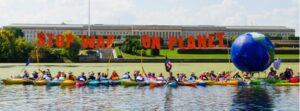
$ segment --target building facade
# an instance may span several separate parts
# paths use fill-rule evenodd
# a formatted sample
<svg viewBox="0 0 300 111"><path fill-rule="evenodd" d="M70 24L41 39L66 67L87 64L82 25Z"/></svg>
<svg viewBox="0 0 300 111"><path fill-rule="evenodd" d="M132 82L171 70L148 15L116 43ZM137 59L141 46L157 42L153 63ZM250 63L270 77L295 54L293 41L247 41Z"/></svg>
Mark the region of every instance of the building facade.
<svg viewBox="0 0 300 111"><path fill-rule="evenodd" d="M111 34L116 36L115 40L120 41L124 40L124 36L129 35L139 35L141 36L145 34L152 36L154 35L161 37L165 42L169 36L177 36L181 35L185 38L189 35L194 35L196 38L200 33L200 35L212 33L217 32L224 32L226 37L238 36L246 32L257 32L271 35L272 36L282 36L283 38L287 37L291 35L295 35L295 29L290 28L283 26L225 26L203 25L112 25L98 24L94 24L90 26L91 30L91 35L107 35ZM26 39L30 41L34 40L37 36L37 34L41 32L46 33L61 34L66 31L71 31L75 34L80 36L83 35L88 35L88 25L84 24L67 24L61 23L63 24L13 24L2 27L5 28L14 27L22 29L23 32Z"/></svg>

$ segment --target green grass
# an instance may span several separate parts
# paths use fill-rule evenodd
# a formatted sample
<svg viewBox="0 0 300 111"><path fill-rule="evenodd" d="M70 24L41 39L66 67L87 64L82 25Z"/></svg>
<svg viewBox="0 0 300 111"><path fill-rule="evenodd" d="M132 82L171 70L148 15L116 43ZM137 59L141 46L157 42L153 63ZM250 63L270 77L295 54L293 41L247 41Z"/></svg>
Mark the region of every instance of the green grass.
<svg viewBox="0 0 300 111"><path fill-rule="evenodd" d="M179 54L178 55L177 50L172 50L162 49L164 50L160 50L160 55L158 56L151 56L150 51L151 50L145 50L146 55L143 55L143 58L164 58L166 54L170 58L199 58L214 59L218 58L222 59L226 59L228 58L228 54ZM290 58L299 58L299 54L277 54L276 53L275 58L285 58L283 59ZM142 57L140 55L136 55L125 53L123 53L123 57L126 58L138 58ZM230 55L229 56L230 58Z"/></svg>

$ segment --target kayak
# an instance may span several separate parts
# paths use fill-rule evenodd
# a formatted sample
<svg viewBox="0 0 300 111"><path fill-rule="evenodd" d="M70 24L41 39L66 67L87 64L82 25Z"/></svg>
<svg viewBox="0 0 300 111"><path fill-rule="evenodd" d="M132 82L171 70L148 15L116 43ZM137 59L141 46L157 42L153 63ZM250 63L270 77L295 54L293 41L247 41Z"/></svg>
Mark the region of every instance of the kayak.
<svg viewBox="0 0 300 111"><path fill-rule="evenodd" d="M62 83L61 82L60 80L51 80L53 81L48 81L47 84L49 86L58 86Z"/></svg>
<svg viewBox="0 0 300 111"><path fill-rule="evenodd" d="M47 80L37 80L33 82L35 83L34 84L39 86L43 85L47 85Z"/></svg>
<svg viewBox="0 0 300 111"><path fill-rule="evenodd" d="M291 78L290 78L289 82L294 83L300 82L299 81L299 77L293 77Z"/></svg>
<svg viewBox="0 0 300 111"><path fill-rule="evenodd" d="M226 81L216 81L218 82L214 82L213 85L227 85Z"/></svg>
<svg viewBox="0 0 300 111"><path fill-rule="evenodd" d="M75 85L75 81L71 80L65 80L61 82L61 86L71 86Z"/></svg>
<svg viewBox="0 0 300 111"><path fill-rule="evenodd" d="M85 81L77 80L76 82L76 86L80 87L85 85Z"/></svg>
<svg viewBox="0 0 300 111"><path fill-rule="evenodd" d="M177 82L173 81L175 82L169 82L167 85L170 87L174 88L178 87L178 86Z"/></svg>
<svg viewBox="0 0 300 111"><path fill-rule="evenodd" d="M197 85L200 86L207 87L205 86L209 83L205 82L197 82Z"/></svg>
<svg viewBox="0 0 300 111"><path fill-rule="evenodd" d="M238 83L238 85L242 86L243 85L247 85L247 82L243 80L239 80Z"/></svg>
<svg viewBox="0 0 300 111"><path fill-rule="evenodd" d="M165 85L167 83L163 82L150 82L149 84L150 88L153 88Z"/></svg>
<svg viewBox="0 0 300 111"><path fill-rule="evenodd" d="M195 82L178 82L178 85L185 86L189 86L196 87L197 85L197 83Z"/></svg>
<svg viewBox="0 0 300 111"><path fill-rule="evenodd" d="M300 83L277 83L274 85L279 86L300 86Z"/></svg>
<svg viewBox="0 0 300 111"><path fill-rule="evenodd" d="M250 83L252 85L262 85L266 83L272 84L281 83L286 83L290 82L287 80L275 80L268 79L264 80L251 80Z"/></svg>
<svg viewBox="0 0 300 111"><path fill-rule="evenodd" d="M230 80L225 82L227 83L225 84L230 85L239 85L239 80Z"/></svg>
<svg viewBox="0 0 300 111"><path fill-rule="evenodd" d="M278 83L287 83L289 81L287 80L281 80L269 79L265 79L267 80L263 80L267 83L273 84Z"/></svg>
<svg viewBox="0 0 300 111"><path fill-rule="evenodd" d="M34 81L32 80L25 80L23 83L23 85L33 85L34 83Z"/></svg>
<svg viewBox="0 0 300 111"><path fill-rule="evenodd" d="M95 86L100 85L100 81L96 80L92 80L90 81L89 81L85 84L90 85L94 85Z"/></svg>
<svg viewBox="0 0 300 111"><path fill-rule="evenodd" d="M19 79L6 79L2 80L4 84L8 85L17 84L23 84L24 80L25 81L27 80Z"/></svg>
<svg viewBox="0 0 300 111"><path fill-rule="evenodd" d="M264 83L260 80L250 80L250 84L253 85L259 85Z"/></svg>
<svg viewBox="0 0 300 111"><path fill-rule="evenodd" d="M134 81L129 81L125 80L127 81L122 81L122 85L124 85L126 87L132 86L136 86L140 84L139 83Z"/></svg>
<svg viewBox="0 0 300 111"><path fill-rule="evenodd" d="M99 84L102 85L108 86L110 82L108 81L110 80L106 79L105 80L101 80L100 79Z"/></svg>
<svg viewBox="0 0 300 111"><path fill-rule="evenodd" d="M110 83L110 85L115 86L116 85L120 85L121 83L121 81L119 80L111 80Z"/></svg>
<svg viewBox="0 0 300 111"><path fill-rule="evenodd" d="M206 82L208 86L209 85L213 85L215 81L209 80L198 80L194 82Z"/></svg>

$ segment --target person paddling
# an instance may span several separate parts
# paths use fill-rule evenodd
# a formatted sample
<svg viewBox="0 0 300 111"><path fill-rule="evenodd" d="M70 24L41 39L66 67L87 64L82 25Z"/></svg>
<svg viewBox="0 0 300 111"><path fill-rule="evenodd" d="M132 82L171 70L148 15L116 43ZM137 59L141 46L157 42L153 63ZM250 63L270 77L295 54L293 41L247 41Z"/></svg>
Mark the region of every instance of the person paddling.
<svg viewBox="0 0 300 111"><path fill-rule="evenodd" d="M72 73L72 72L67 73L70 74L68 76L68 80L72 80L75 81L76 79L74 78L76 78Z"/></svg>
<svg viewBox="0 0 300 111"><path fill-rule="evenodd" d="M78 76L77 80L82 81L86 81L87 79L84 72L82 72L80 76Z"/></svg>
<svg viewBox="0 0 300 111"><path fill-rule="evenodd" d="M143 76L141 75L143 74L138 74L136 78L136 81L139 82L143 82L145 80Z"/></svg>
<svg viewBox="0 0 300 111"><path fill-rule="evenodd" d="M124 74L123 75L122 79L129 80L131 80L130 74L129 73L131 72L127 72Z"/></svg>
<svg viewBox="0 0 300 111"><path fill-rule="evenodd" d="M119 76L115 70L114 70L110 78L112 80L119 80Z"/></svg>
<svg viewBox="0 0 300 111"><path fill-rule="evenodd" d="M88 80L95 80L96 79L93 72L91 72L90 71Z"/></svg>
<svg viewBox="0 0 300 111"><path fill-rule="evenodd" d="M29 75L27 71L25 69L23 76L22 74L22 78L27 79L29 78Z"/></svg>
<svg viewBox="0 0 300 111"><path fill-rule="evenodd" d="M190 75L189 81L193 82L199 79L196 77L194 72L192 72L191 77Z"/></svg>
<svg viewBox="0 0 300 111"><path fill-rule="evenodd" d="M166 80L161 72L156 79L156 81L162 82L166 82Z"/></svg>
<svg viewBox="0 0 300 111"><path fill-rule="evenodd" d="M169 82L177 82L176 78L174 77L172 72L169 72L169 76L167 80Z"/></svg>

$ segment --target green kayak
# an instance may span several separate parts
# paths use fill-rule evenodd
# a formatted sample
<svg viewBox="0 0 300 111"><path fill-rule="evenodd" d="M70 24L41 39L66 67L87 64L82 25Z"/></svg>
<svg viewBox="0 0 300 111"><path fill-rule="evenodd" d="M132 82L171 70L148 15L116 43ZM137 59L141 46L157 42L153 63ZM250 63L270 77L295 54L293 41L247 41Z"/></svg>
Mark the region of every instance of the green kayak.
<svg viewBox="0 0 300 111"><path fill-rule="evenodd" d="M136 86L146 86L150 84L147 82L140 82L132 81L124 80L126 81L122 81L121 84L125 86L123 87Z"/></svg>
<svg viewBox="0 0 300 111"><path fill-rule="evenodd" d="M127 81L122 81L122 85L124 85L126 87L132 86L136 86L140 84L139 83L134 81L129 81L125 80Z"/></svg>
<svg viewBox="0 0 300 111"><path fill-rule="evenodd" d="M289 81L287 80L277 80L268 79L264 80L251 80L250 83L252 85L259 85L267 83L270 84L282 83L286 83Z"/></svg>

